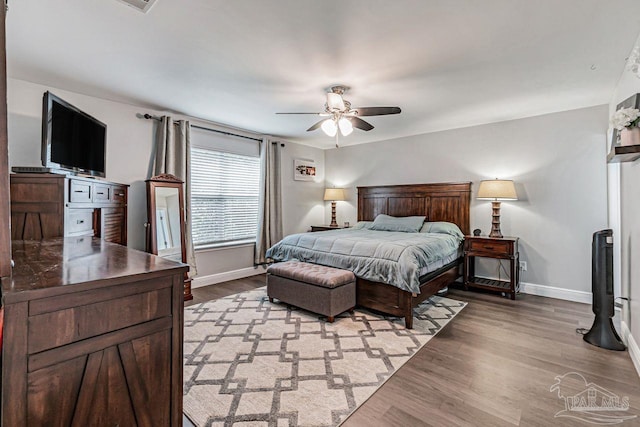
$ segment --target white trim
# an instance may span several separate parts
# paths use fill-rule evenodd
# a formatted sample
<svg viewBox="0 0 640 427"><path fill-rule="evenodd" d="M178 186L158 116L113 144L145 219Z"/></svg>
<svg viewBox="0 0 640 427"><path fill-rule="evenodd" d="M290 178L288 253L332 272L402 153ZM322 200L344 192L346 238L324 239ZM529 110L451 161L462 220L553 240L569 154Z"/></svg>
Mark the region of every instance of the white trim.
<svg viewBox="0 0 640 427"><path fill-rule="evenodd" d="M212 244L204 245L194 248L196 253L201 253L213 251L230 249L244 247L255 246L255 239L253 240L235 241L229 242Z"/></svg>
<svg viewBox="0 0 640 427"><path fill-rule="evenodd" d="M607 163L607 180L608 190L607 194L608 220L608 227L612 229L614 234L613 245L613 269L614 295L622 295L621 291L622 279L622 244L621 221L621 167L620 163ZM607 139L612 135L611 130L607 130Z"/></svg>
<svg viewBox="0 0 640 427"><path fill-rule="evenodd" d="M636 342L631 332L626 323L622 320L621 325L622 338L628 348L628 352L638 374L640 377L640 348Z"/></svg>
<svg viewBox="0 0 640 427"><path fill-rule="evenodd" d="M195 277L192 282L192 288L198 288L210 285L243 278L266 273L266 268L262 266L257 267L251 267L220 273Z"/></svg>
<svg viewBox="0 0 640 427"><path fill-rule="evenodd" d="M547 297L576 302L588 304L592 304L592 293L590 292L573 290L543 285L521 282L520 285L520 290L522 293Z"/></svg>

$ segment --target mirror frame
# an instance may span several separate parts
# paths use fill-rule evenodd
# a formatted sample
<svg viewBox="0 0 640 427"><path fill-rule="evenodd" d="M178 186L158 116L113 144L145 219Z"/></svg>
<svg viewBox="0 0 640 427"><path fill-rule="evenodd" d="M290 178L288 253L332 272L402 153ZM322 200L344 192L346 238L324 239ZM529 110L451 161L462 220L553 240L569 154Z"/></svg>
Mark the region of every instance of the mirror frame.
<svg viewBox="0 0 640 427"><path fill-rule="evenodd" d="M147 190L147 223L145 224L146 230L146 251L158 256L157 241L156 197L156 188L174 188L178 189L180 216L180 237L182 262L186 264L185 225L184 186L184 182L175 176L170 174L162 174L153 177L145 181ZM191 292L191 280L185 272L184 295L184 299L189 300L193 299Z"/></svg>

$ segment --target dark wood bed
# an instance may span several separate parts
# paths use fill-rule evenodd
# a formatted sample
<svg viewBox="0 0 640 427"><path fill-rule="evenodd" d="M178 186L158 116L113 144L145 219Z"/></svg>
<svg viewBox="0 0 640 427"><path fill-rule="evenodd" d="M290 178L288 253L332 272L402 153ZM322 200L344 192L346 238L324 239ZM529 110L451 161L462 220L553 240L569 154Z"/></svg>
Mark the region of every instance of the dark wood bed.
<svg viewBox="0 0 640 427"><path fill-rule="evenodd" d="M358 221L373 221L378 214L385 214L395 216L426 216L426 221L445 221L457 224L465 235L470 234L470 204L471 182L462 183L441 183L402 185L358 187ZM413 328L413 308L460 277L460 266L462 262L461 258L454 262L421 279L420 294L414 294L388 284L357 278L356 285L357 305L396 316L404 317L406 328Z"/></svg>

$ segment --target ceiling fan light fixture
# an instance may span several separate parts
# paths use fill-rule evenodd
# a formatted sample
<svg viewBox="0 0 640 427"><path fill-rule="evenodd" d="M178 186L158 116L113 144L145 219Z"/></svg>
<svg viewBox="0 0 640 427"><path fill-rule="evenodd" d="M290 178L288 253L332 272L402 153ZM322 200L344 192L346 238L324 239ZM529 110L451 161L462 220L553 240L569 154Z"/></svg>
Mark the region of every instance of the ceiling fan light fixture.
<svg viewBox="0 0 640 427"><path fill-rule="evenodd" d="M344 117L339 120L338 124L340 131L343 136L347 136L351 134L353 131L353 126L350 120Z"/></svg>
<svg viewBox="0 0 640 427"><path fill-rule="evenodd" d="M336 93L327 93L327 106L330 112L331 111L341 111L345 109L345 104L343 99L341 95Z"/></svg>
<svg viewBox="0 0 640 427"><path fill-rule="evenodd" d="M321 127L325 134L331 137L335 136L337 132L338 128L336 124L333 119L327 119L322 123Z"/></svg>

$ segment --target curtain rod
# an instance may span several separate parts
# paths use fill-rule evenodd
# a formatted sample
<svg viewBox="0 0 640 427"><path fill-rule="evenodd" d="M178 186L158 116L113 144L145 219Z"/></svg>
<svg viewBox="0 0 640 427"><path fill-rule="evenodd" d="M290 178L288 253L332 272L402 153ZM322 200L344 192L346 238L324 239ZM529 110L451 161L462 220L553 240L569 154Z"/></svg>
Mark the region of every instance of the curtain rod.
<svg viewBox="0 0 640 427"><path fill-rule="evenodd" d="M237 137L262 142L262 139L255 138L247 136L232 133L218 130L210 128L200 126L192 124L190 124L191 127L203 130L217 133L225 135ZM141 116L144 118L153 120L160 121L163 120L159 117L150 115L146 113Z"/></svg>

